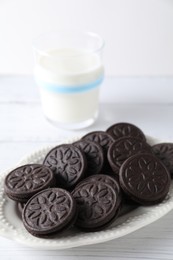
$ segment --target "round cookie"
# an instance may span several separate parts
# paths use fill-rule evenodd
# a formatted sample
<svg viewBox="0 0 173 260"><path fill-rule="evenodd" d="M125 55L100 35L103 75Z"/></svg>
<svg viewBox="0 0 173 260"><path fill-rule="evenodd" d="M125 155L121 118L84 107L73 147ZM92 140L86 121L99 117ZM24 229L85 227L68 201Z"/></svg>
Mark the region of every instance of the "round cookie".
<svg viewBox="0 0 173 260"><path fill-rule="evenodd" d="M126 160L133 155L137 153L143 152L151 152L151 147L145 142L141 140L134 137L125 137L121 138L116 141L109 147L107 157L110 165L114 173L119 174L119 170L124 161Z"/></svg>
<svg viewBox="0 0 173 260"><path fill-rule="evenodd" d="M144 141L146 141L146 138L143 132L136 126L132 124L128 123L118 123L109 127L106 131L108 133L116 140L123 137L134 137L140 139Z"/></svg>
<svg viewBox="0 0 173 260"><path fill-rule="evenodd" d="M58 187L62 187L66 189L70 189L78 183L84 176L87 166L87 162L85 156L85 154L78 148L73 145L68 144L64 144L56 147L51 150L46 156L44 160L43 164L51 168L55 176L57 184Z"/></svg>
<svg viewBox="0 0 173 260"><path fill-rule="evenodd" d="M121 200L117 190L112 188L110 185L101 181L89 181L83 184L76 187L72 194L77 203L79 213L75 225L81 229L88 231L92 231L101 230L113 222L113 221L117 216L119 212L119 208L120 204L119 200Z"/></svg>
<svg viewBox="0 0 173 260"><path fill-rule="evenodd" d="M154 145L152 148L154 153L163 163L167 168L172 176L173 178L173 143L161 143Z"/></svg>
<svg viewBox="0 0 173 260"><path fill-rule="evenodd" d="M80 140L72 144L77 147L83 151L86 157L87 161L87 170L86 175L91 175L100 173L103 168L104 164L104 155L103 150L99 144L90 141L84 140Z"/></svg>
<svg viewBox="0 0 173 260"><path fill-rule="evenodd" d="M123 196L121 188L119 184L119 178L118 180L117 176L110 176L102 174L96 174L98 175L93 175L86 178L79 183L78 184L76 187L79 187L77 186L82 185L89 182L89 183L92 182L96 182L100 181L105 183L109 185L115 190L117 191L119 199L118 202L119 200L119 206L121 205L123 200Z"/></svg>
<svg viewBox="0 0 173 260"><path fill-rule="evenodd" d="M104 164L103 171L108 173L111 172L109 163L107 159L107 152L110 146L113 142L114 141L112 137L107 133L103 131L94 131L96 132L91 132L86 135L82 137L82 139L91 141L97 143L102 147L104 154Z"/></svg>
<svg viewBox="0 0 173 260"><path fill-rule="evenodd" d="M70 193L65 190L58 188L49 188L38 193L31 198L27 203L24 208L22 213L22 217L23 223L28 232L35 236L42 237L52 235L63 231L67 229L73 225L76 219L77 211L76 207L76 203Z"/></svg>
<svg viewBox="0 0 173 260"><path fill-rule="evenodd" d="M143 205L150 205L155 204L161 202L165 198L168 193L171 181L170 175L168 171L158 158L151 154L141 154L143 153L134 155L128 159L124 162L120 169L120 174L119 178L121 187L126 194L132 199L137 202Z"/></svg>
<svg viewBox="0 0 173 260"><path fill-rule="evenodd" d="M77 188L79 185L83 185L84 183L91 182L96 182L100 181L105 183L109 185L115 190L117 191L120 196L121 196L121 190L118 179L116 177L112 176L110 176L102 174L96 174L98 175L93 175L86 178L79 183L78 182Z"/></svg>
<svg viewBox="0 0 173 260"><path fill-rule="evenodd" d="M12 171L7 175L5 179L5 183L4 187L6 195L13 200L17 201L18 202L25 202L35 194L40 191L47 188L52 186L55 185L55 181L53 173L50 168L47 167L43 165L37 164L27 164L29 165L24 165L17 168Z"/></svg>
<svg viewBox="0 0 173 260"><path fill-rule="evenodd" d="M107 151L110 146L113 142L114 141L112 137L113 136L111 136L107 133L103 131L94 131L96 132L91 132L86 135L82 137L82 139L91 141L97 143L101 146L103 150L105 155L107 155Z"/></svg>

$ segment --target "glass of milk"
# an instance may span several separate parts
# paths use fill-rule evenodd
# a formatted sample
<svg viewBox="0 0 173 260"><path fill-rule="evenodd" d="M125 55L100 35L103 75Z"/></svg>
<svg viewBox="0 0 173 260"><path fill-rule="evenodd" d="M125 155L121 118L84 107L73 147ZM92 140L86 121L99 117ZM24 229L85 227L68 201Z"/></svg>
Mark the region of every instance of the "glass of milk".
<svg viewBox="0 0 173 260"><path fill-rule="evenodd" d="M103 39L99 35L90 32L84 33L71 32L65 33L55 32L57 33L49 33L36 38L33 44L35 56L35 78L40 90L42 105L44 114L49 121L61 127L68 129L78 129L86 127L92 124L96 119L98 115L99 93L100 85L103 81L104 73L102 58L104 43Z"/></svg>

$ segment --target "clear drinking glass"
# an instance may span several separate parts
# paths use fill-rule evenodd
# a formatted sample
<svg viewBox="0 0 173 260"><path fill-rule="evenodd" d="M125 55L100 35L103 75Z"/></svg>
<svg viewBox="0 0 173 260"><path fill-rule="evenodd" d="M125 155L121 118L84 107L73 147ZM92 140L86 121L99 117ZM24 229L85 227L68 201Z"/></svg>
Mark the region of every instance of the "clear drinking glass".
<svg viewBox="0 0 173 260"><path fill-rule="evenodd" d="M104 45L104 41L99 35L90 32L82 33L73 32L63 33L57 32L43 35L34 40L33 44L35 57L35 78L40 90L43 111L47 119L58 126L68 129L77 129L86 127L92 124L98 116L99 88L104 76L104 69L102 59L102 54Z"/></svg>

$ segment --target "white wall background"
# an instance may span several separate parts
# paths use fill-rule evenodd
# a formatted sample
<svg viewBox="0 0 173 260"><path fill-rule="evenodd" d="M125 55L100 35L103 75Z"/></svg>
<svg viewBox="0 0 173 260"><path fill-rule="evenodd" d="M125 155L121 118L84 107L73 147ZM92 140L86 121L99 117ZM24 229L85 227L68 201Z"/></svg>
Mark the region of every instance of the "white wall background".
<svg viewBox="0 0 173 260"><path fill-rule="evenodd" d="M42 33L50 31L70 29L71 30L76 29L80 30L97 32L105 39L106 45L104 54L106 71L107 75L116 76L173 76L173 0L0 0L0 74L32 74L33 66L33 58L31 44L33 38Z"/></svg>

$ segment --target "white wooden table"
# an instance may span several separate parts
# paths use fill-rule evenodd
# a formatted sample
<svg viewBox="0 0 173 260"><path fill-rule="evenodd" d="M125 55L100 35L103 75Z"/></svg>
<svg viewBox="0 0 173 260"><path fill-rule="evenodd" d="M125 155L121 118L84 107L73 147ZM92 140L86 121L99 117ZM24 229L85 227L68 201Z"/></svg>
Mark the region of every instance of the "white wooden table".
<svg viewBox="0 0 173 260"><path fill-rule="evenodd" d="M82 135L87 132L100 129L104 130L110 125L116 122L123 121L131 122L138 125L146 134L160 138L164 140L173 140L173 78L156 78L118 79L110 78L105 81L102 88L100 100L100 115L96 123L87 129L79 131L67 131L56 128L49 124L43 117L38 92L32 77L20 77L0 76L0 172L15 165L24 155L28 154L34 150L49 144L56 144L60 140L73 136ZM96 259L173 259L173 211L158 221L125 237L102 244L95 245L59 251L43 251L25 247L7 239L0 237L0 259L4 260L8 259L29 260L62 259L60 260L77 259L85 259L89 260Z"/></svg>

